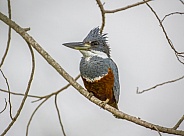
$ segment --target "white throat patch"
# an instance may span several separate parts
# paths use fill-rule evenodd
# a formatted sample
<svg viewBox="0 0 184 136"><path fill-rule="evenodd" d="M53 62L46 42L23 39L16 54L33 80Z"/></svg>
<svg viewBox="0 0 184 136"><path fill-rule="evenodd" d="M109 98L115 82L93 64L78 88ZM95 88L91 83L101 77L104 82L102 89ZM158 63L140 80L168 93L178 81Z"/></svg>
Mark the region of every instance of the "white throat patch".
<svg viewBox="0 0 184 136"><path fill-rule="evenodd" d="M108 73L101 76L97 77L95 77L94 79L86 78L88 77L83 77L86 81L91 82L99 81L101 79L108 74Z"/></svg>
<svg viewBox="0 0 184 136"><path fill-rule="evenodd" d="M80 50L80 51L86 59L88 61L89 61L91 57L96 56L103 58L108 58L107 54L103 52L99 51L92 50L88 51L84 50Z"/></svg>

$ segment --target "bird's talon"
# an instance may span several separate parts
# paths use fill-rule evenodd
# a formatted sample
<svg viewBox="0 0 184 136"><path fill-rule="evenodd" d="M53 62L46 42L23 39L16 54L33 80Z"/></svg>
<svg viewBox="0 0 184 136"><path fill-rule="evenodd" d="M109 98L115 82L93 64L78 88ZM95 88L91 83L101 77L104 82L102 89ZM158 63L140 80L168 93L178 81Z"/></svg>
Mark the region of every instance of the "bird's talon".
<svg viewBox="0 0 184 136"><path fill-rule="evenodd" d="M107 100L101 102L100 104L100 108L101 106L104 110L106 104L109 102L109 99L105 99Z"/></svg>

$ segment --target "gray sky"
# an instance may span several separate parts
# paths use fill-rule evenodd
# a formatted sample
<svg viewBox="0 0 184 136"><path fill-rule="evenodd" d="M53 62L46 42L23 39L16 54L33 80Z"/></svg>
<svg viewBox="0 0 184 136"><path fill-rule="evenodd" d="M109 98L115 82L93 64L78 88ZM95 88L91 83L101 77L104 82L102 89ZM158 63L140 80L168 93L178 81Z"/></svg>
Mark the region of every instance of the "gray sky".
<svg viewBox="0 0 184 136"><path fill-rule="evenodd" d="M159 24L154 15L146 5L143 5L113 14L106 15L106 23L104 32L108 34L108 38L111 49L111 56L118 66L119 70L121 88L119 106L120 110L124 112L150 122L172 128L175 124L184 113L183 102L184 104L184 80L163 86L142 94L136 94L136 88L145 89L169 80L178 78L182 76L184 72L184 68L182 64L178 62L173 51L167 42ZM68 1L59 0L51 1L16 0L12 2L12 19L22 27L31 27L29 33L68 73L74 77L79 74L79 64L81 56L80 52L62 46L63 42L82 41L91 29L97 26L101 26L101 13L95 1L78 0ZM145 128L124 120L115 119L111 114L92 103L85 98L72 87L70 87L58 95L58 103L63 123L67 136L115 136L136 136L142 136L146 135L153 136L158 136L157 132ZM2 69L9 81L11 91L24 93L26 88L31 68L31 59L29 50L24 40L13 31L10 50ZM41 95L45 95L56 91L68 83L35 51L36 61L36 68L34 80L29 94ZM29 131L29 136L57 136L62 134L59 123L54 103L54 98L51 98L38 110L31 123ZM183 41L184 31L184 15L174 15L169 17L164 21L164 25L167 32L175 47L179 51L184 51ZM26 103L20 116L15 124L7 134L7 136L17 135L18 136L24 136L27 123L34 109L41 102L33 103L30 102L36 99L29 98ZM150 3L156 11L161 19L167 14L172 12L179 11L184 12L183 6L179 0L173 0L169 1L165 0L160 1L158 0ZM0 57L1 59L6 47L8 27L0 21ZM106 0L105 5L105 9L114 9L138 2L137 0L117 1ZM4 130L10 121L8 109L0 115L0 133ZM15 115L21 101L21 97L12 95L13 115ZM8 99L8 95L4 93L0 93L0 109L4 108L4 98ZM7 5L5 1L0 0L0 11L7 14ZM7 89L6 84L0 73L0 88ZM178 128L184 130L184 123ZM82 81L80 78L78 82L83 85ZM167 134L162 134L162 136L170 136Z"/></svg>

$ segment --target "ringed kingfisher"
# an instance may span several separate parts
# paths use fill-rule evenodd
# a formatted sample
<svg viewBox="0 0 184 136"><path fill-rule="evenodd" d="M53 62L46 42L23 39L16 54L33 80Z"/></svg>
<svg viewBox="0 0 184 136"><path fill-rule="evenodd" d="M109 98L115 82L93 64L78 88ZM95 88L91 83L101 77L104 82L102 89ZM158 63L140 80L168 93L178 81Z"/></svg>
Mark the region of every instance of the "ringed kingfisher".
<svg viewBox="0 0 184 136"><path fill-rule="evenodd" d="M110 49L108 45L107 44L107 34L101 34L100 31L99 27L95 27L97 28L92 29L86 37L82 42L78 42L64 43L63 45L70 48L78 50L82 53L83 56L80 62L80 72L85 88L96 97L101 100L106 104L106 103L112 106L117 109L118 109L118 105L117 104L119 99L120 89L118 72L118 68L114 62L110 57Z"/></svg>

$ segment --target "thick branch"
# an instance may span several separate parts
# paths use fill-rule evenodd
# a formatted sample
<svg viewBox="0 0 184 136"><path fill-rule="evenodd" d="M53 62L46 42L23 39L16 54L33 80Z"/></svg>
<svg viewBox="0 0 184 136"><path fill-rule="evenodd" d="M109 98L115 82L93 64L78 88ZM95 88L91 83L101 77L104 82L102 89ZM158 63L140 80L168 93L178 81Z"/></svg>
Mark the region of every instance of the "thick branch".
<svg viewBox="0 0 184 136"><path fill-rule="evenodd" d="M26 33L24 29L19 26L14 22L9 19L4 15L1 12L0 15L0 20L1 20L5 23L10 26L25 39L28 43L34 47L47 62L62 76L76 89L84 96L90 100L92 102L98 105L99 106L101 105L102 101L93 96L92 97L88 97L90 96L89 92L88 92L79 84L58 64L40 45L27 33ZM175 130L171 128L168 128L153 124L140 119L122 112L115 109L107 104L104 107L104 109L110 112L119 118L129 121L153 130L156 130L155 127L161 132L166 133L180 135L184 135L184 131L180 130Z"/></svg>

